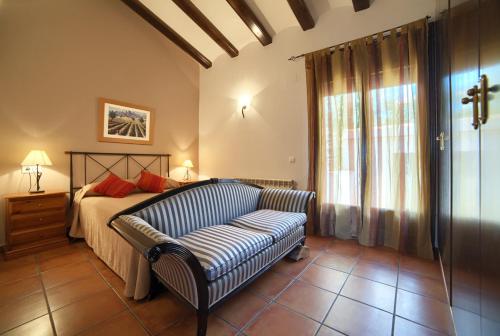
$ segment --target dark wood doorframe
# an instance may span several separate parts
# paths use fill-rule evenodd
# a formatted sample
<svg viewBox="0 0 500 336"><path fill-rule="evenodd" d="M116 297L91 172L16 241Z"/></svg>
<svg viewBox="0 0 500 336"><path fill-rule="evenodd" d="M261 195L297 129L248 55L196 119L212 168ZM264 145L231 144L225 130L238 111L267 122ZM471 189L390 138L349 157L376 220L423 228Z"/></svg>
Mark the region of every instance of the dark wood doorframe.
<svg viewBox="0 0 500 336"><path fill-rule="evenodd" d="M439 199L438 195L439 185L439 164L438 160L439 156L439 146L435 140L439 133L439 126L438 89L438 74L437 53L437 22L430 22L429 25L428 45L429 81L428 93L429 101L429 123L430 149L430 182L431 186L430 191L431 215L432 221L431 227L432 229L431 233L433 245L436 251L438 247L438 219Z"/></svg>
<svg viewBox="0 0 500 336"><path fill-rule="evenodd" d="M451 92L450 61L448 37L449 27L449 1L440 1L442 11L435 24L434 29L434 38L430 40L434 42L435 69L433 73L436 92L435 97L436 110L435 121L436 127L432 139L436 141L442 131L446 140L444 141L445 149L441 150L439 141L434 142L435 148L433 160L436 173L435 188L435 212L436 234L437 245L443 273L445 278L448 296L451 302L452 294L451 262L452 242L451 238L452 230L451 220L452 206L451 198L452 192L452 164L451 155L452 149L451 132Z"/></svg>

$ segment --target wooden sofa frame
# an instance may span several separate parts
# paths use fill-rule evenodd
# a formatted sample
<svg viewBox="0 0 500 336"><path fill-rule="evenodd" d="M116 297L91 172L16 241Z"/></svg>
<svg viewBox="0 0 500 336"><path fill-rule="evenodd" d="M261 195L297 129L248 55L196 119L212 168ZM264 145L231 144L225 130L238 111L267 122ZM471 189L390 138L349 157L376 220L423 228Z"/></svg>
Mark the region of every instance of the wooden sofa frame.
<svg viewBox="0 0 500 336"><path fill-rule="evenodd" d="M193 307L191 303L183 297L173 288L167 283L156 277L151 266L159 259L162 254L171 254L177 256L188 265L195 279L198 297L197 320L197 335L202 336L206 335L208 319L208 315L219 307L226 301L250 284L257 278L282 259L298 246L305 244L306 230L307 221L304 225L304 238L297 244L291 246L272 261L217 302L209 307L208 281L203 268L196 257L186 248L172 243L165 243L159 244L154 240L131 228L123 224L119 221L115 221L120 215L128 215L140 210L150 205L188 190L202 186L217 183L239 183L262 189L262 187L252 184L230 179L210 179L170 190L139 203L114 215L107 224L116 231L136 249L149 261L151 276L151 284L148 299L152 299L156 293L159 283L166 287L169 291L182 301ZM312 192L307 202L306 211L306 216L309 203L314 196Z"/></svg>

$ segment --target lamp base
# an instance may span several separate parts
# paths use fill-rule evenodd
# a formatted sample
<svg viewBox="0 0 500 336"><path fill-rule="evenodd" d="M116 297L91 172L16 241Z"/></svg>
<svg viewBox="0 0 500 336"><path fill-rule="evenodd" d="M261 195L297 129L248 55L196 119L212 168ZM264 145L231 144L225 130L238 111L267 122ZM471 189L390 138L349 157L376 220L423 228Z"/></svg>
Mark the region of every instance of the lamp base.
<svg viewBox="0 0 500 336"><path fill-rule="evenodd" d="M46 191L44 190L36 190L34 191L29 191L30 194L34 194L43 193Z"/></svg>
<svg viewBox="0 0 500 336"><path fill-rule="evenodd" d="M182 180L186 181L190 181L191 179L191 177L189 173L189 168L186 168L186 174L184 175L184 179Z"/></svg>

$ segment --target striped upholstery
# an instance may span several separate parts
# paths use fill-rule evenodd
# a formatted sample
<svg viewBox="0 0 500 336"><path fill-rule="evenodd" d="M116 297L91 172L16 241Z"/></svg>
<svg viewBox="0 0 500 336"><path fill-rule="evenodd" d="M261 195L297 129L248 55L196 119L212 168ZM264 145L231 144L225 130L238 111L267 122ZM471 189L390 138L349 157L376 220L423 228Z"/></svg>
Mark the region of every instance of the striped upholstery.
<svg viewBox="0 0 500 336"><path fill-rule="evenodd" d="M307 202L312 193L307 191L290 190L272 189L264 189L262 192L258 207L258 209L268 209L289 212L306 212L307 208Z"/></svg>
<svg viewBox="0 0 500 336"><path fill-rule="evenodd" d="M299 243L304 237L304 231L302 226L277 243L269 247L244 263L216 280L209 283L209 306L213 305L237 288L244 282L254 275L271 262L277 259L285 252L289 251ZM196 308L198 308L198 301L196 285L194 278L187 265L182 260L175 256L167 255L162 255L158 261L153 266L153 270L161 280L167 283Z"/></svg>
<svg viewBox="0 0 500 336"><path fill-rule="evenodd" d="M178 241L195 255L204 269L208 280L211 281L230 271L272 244L272 237L268 235L251 231L228 225L216 225L194 231L177 239Z"/></svg>
<svg viewBox="0 0 500 336"><path fill-rule="evenodd" d="M133 214L149 223L156 229L174 238L177 238L201 228L227 223L231 219L256 210L261 190L257 188L242 184L236 183L221 183L207 185L191 189L158 202L147 207Z"/></svg>
<svg viewBox="0 0 500 336"><path fill-rule="evenodd" d="M271 262L278 258L285 252L298 244L304 237L304 228L300 227L289 235L238 267L237 268L209 284L209 306L211 306L238 287L245 281L251 277Z"/></svg>
<svg viewBox="0 0 500 336"><path fill-rule="evenodd" d="M130 215L121 215L114 221L120 221L137 230L141 232L146 236L152 239L158 244L163 243L175 243L179 244L178 241L159 231L153 228L150 224L146 222L142 219L138 217Z"/></svg>
<svg viewBox="0 0 500 336"><path fill-rule="evenodd" d="M160 258L152 266L153 271L165 282L175 288L177 292L196 308L198 308L198 294L195 279L189 267L182 259L175 255L167 254L162 254Z"/></svg>
<svg viewBox="0 0 500 336"><path fill-rule="evenodd" d="M287 235L298 227L307 222L307 216L303 213L295 212L286 212L271 210L259 210L234 219L229 223L232 225L244 229L267 234L273 237L274 241L277 241Z"/></svg>

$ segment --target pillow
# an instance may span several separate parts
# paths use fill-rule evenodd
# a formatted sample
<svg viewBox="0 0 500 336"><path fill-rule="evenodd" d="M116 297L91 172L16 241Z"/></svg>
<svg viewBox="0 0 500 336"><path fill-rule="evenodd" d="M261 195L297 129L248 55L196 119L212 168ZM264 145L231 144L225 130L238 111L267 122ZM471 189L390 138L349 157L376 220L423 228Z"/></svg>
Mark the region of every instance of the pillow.
<svg viewBox="0 0 500 336"><path fill-rule="evenodd" d="M147 171L143 170L141 173L141 177L137 183L137 187L146 192L159 193L163 192L165 188L166 179L158 175L153 174Z"/></svg>
<svg viewBox="0 0 500 336"><path fill-rule="evenodd" d="M110 173L107 178L94 187L93 190L95 192L116 198L123 198L129 194L135 189L135 185L132 183L122 179L115 175Z"/></svg>

